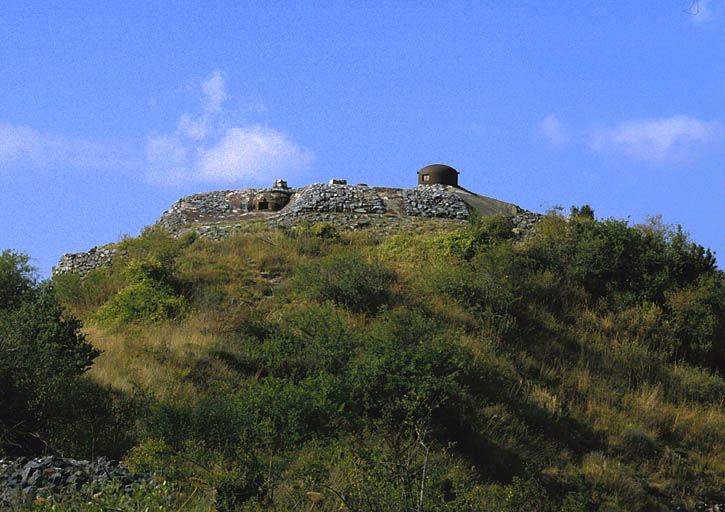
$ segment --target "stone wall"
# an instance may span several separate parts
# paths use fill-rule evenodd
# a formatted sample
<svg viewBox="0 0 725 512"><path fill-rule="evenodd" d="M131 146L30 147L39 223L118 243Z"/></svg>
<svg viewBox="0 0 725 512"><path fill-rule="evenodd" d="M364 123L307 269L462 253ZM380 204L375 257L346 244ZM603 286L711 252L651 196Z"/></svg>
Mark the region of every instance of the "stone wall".
<svg viewBox="0 0 725 512"><path fill-rule="evenodd" d="M539 221L543 218L543 215L526 210L520 209L518 213L511 219L514 226L512 230L517 240L522 241L532 238L536 233Z"/></svg>
<svg viewBox="0 0 725 512"><path fill-rule="evenodd" d="M179 199L166 211L162 214L158 222L163 228L170 232L174 232L185 225L201 221L207 221L215 218L222 221L226 218L231 218L249 212L254 195L260 191L257 189L244 189L240 190L233 190L215 191L195 194Z"/></svg>
<svg viewBox="0 0 725 512"><path fill-rule="evenodd" d="M404 191L405 207L406 214L410 216L418 216L444 218L456 219L463 220L469 218L469 209L465 202L456 194L448 191L445 185L419 185L418 187Z"/></svg>
<svg viewBox="0 0 725 512"><path fill-rule="evenodd" d="M58 263L52 270L52 275L55 275L70 272L76 273L84 277L93 270L106 266L110 266L114 257L125 255L125 251L119 251L118 249L105 247L93 247L87 252L64 254L60 259Z"/></svg>
<svg viewBox="0 0 725 512"><path fill-rule="evenodd" d="M285 213L294 215L296 214L334 212L350 212L362 214L381 214L386 212L385 205L375 189L369 186L337 184L326 184L316 183L299 190L299 195L289 207Z"/></svg>

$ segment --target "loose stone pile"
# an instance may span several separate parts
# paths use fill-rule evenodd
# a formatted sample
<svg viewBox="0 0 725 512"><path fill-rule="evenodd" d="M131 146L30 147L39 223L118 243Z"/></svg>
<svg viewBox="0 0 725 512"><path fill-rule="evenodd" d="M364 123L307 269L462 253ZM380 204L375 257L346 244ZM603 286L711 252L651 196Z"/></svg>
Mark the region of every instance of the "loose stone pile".
<svg viewBox="0 0 725 512"><path fill-rule="evenodd" d="M517 239L521 241L527 240L533 237L536 232L536 228L543 215L526 210L520 209L518 213L511 219L514 226L512 231Z"/></svg>
<svg viewBox="0 0 725 512"><path fill-rule="evenodd" d="M286 213L292 215L313 212L351 212L363 214L383 214L386 210L383 201L375 190L369 186L316 183L300 190L300 195Z"/></svg>
<svg viewBox="0 0 725 512"><path fill-rule="evenodd" d="M164 212L159 220L159 224L169 232L173 232L200 217L217 217L221 218L240 213L246 213L249 209L256 189L246 189L244 190L228 190L199 193L184 197L175 202L168 210Z"/></svg>
<svg viewBox="0 0 725 512"><path fill-rule="evenodd" d="M118 249L105 247L93 247L87 252L64 254L60 259L58 263L52 270L52 275L55 275L67 272L73 272L78 274L83 278L91 271L104 266L110 266L113 259L117 255L121 256L125 255L124 251L118 251Z"/></svg>
<svg viewBox="0 0 725 512"><path fill-rule="evenodd" d="M405 208L406 214L412 216L417 216L459 219L463 220L469 218L469 211L465 202L456 194L448 191L444 185L421 185L413 189L404 190Z"/></svg>
<svg viewBox="0 0 725 512"><path fill-rule="evenodd" d="M125 493L131 493L133 483L151 481L150 475L133 475L117 462L102 457L91 461L85 461L53 456L47 456L31 459L23 457L15 459L0 459L0 511L16 509L22 503L36 499L53 497L58 500L66 499L72 494L80 492L84 484L110 485L114 481L118 481Z"/></svg>

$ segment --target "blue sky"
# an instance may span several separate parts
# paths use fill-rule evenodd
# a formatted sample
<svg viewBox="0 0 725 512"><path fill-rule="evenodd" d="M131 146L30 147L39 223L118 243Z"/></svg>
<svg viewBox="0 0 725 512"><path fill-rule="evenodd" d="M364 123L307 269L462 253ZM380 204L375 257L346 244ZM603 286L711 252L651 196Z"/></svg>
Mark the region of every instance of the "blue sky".
<svg viewBox="0 0 725 512"><path fill-rule="evenodd" d="M578 1L362 2L127 1L123 2L5 0L0 11L0 247L28 252L44 277L63 252L77 252L141 232L179 197L200 191L270 185L279 176L295 187L336 178L382 186L414 187L418 168L441 162L457 167L463 187L536 211L589 203L598 217L629 218L634 224L661 213L664 223L682 224L695 240L725 257L725 238L721 225L725 215L725 0Z"/></svg>

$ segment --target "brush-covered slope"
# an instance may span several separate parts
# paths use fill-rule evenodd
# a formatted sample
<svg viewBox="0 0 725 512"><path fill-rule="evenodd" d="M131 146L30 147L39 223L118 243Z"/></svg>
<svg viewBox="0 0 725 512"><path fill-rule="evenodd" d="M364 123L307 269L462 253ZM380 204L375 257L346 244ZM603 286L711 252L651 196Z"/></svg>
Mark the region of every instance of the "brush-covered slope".
<svg viewBox="0 0 725 512"><path fill-rule="evenodd" d="M108 399L97 400L77 438L53 438L52 425L38 430L67 455L120 454L135 471L159 471L169 482L164 493L146 488L148 504L188 510L453 511L574 511L703 510L725 501L725 379L725 280L712 255L676 229L657 223L634 227L621 220L596 220L587 206L567 218L553 214L541 220L536 235L523 242L514 238L510 218L480 218L457 228L421 224L420 229L382 237L363 231L339 232L330 224L309 224L286 229L266 228L214 241L190 235L173 239L157 228L117 244L125 256L83 278L71 273L54 276L55 291L62 303L83 322L86 339L102 352L83 379Z"/></svg>

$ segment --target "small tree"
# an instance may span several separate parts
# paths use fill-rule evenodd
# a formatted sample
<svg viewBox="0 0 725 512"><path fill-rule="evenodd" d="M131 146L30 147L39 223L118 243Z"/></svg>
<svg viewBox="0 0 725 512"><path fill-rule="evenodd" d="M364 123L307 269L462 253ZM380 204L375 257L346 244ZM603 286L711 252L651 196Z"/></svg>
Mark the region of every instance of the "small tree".
<svg viewBox="0 0 725 512"><path fill-rule="evenodd" d="M71 411L56 410L53 404L58 404L72 384L72 379L86 371L99 354L80 332L81 322L72 316L65 315L55 296L51 282L38 284L34 278L34 269L28 265L29 257L13 251L4 251L0 257L0 350L0 436L0 452L33 452L45 450L47 443L44 427L60 414L71 414Z"/></svg>

